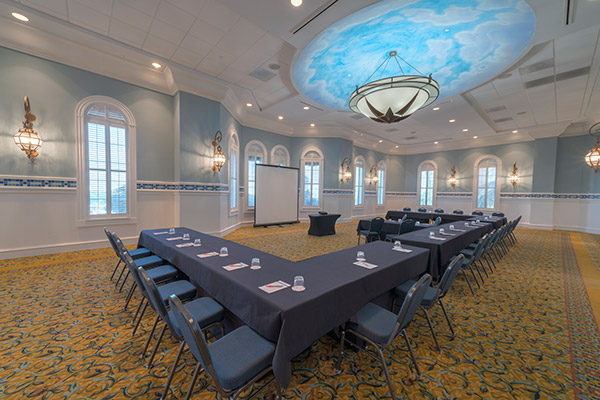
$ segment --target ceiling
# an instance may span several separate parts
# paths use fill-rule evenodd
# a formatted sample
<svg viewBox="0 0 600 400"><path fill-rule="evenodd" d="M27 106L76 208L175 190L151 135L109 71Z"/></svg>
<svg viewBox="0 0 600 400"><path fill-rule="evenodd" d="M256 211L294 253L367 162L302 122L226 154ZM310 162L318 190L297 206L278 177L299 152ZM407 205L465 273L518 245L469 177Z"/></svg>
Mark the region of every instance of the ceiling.
<svg viewBox="0 0 600 400"><path fill-rule="evenodd" d="M0 0L0 45L170 94L181 90L219 101L244 125L292 136L341 137L351 140L357 145L392 154L406 154L525 141L545 137L583 134L592 123L600 120L600 77L599 24L600 0L526 0L535 15L535 32L531 41L515 61L476 87L440 100L398 124L380 124L354 113L321 105L301 93L294 80L294 66L303 49L321 32L341 19L377 2L368 0L305 0L301 7L294 8L285 0ZM20 12L29 18L30 22L21 22L11 16L11 12ZM152 61L162 64L158 70L151 66Z"/></svg>

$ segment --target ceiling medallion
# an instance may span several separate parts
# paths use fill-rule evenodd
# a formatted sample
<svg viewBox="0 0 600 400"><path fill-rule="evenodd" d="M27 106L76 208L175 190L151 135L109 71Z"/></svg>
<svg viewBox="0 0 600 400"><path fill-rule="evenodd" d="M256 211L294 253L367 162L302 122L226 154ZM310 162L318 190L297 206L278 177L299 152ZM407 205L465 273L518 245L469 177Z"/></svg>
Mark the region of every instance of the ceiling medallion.
<svg viewBox="0 0 600 400"><path fill-rule="evenodd" d="M404 120L415 112L433 103L439 97L439 84L430 76L424 76L419 70L397 55L397 51L390 51L385 59L361 87L357 87L351 95L349 101L349 106L352 111L360 113L377 122L390 124ZM400 69L401 75L376 80L368 82L381 68L381 77L391 60L394 60ZM406 75L401 65L400 60L407 65L420 75Z"/></svg>

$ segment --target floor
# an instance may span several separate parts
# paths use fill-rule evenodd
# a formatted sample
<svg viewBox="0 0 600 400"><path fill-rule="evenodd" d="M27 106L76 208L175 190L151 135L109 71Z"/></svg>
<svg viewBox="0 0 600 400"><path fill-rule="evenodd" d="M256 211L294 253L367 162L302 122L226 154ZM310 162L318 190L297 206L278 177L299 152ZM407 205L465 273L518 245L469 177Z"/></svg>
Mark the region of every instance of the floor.
<svg viewBox="0 0 600 400"><path fill-rule="evenodd" d="M457 337L441 334L442 355L436 352L424 318L419 314L409 330L424 377L415 381L404 342L399 339L387 355L397 397L408 399L600 399L600 333L597 323L600 313L600 236L569 232L517 229L519 242L499 264L497 270L472 297L461 277L455 282L449 294L447 304L458 331ZM123 312L125 292L117 293L109 279L116 260L109 249L86 251L0 261L0 304L4 305L0 318L0 398L79 399L159 398L177 347L172 339L164 340L153 369L147 370L138 358L153 319L149 312L135 337L130 336L133 307ZM381 367L363 353L348 352L344 357L342 374L334 370L336 343L326 335L294 360L292 382L284 394L286 399L377 399L389 397ZM293 260L297 260L353 246L356 242L355 224L337 225L338 235L320 238L308 236L305 223L282 228L242 228L228 235L228 239ZM184 398L194 365L193 357L186 350L169 398ZM201 373L193 399L210 399L216 396L206 376ZM441 313L435 310L432 317L439 331L447 330ZM275 389L271 385L264 398L271 399Z"/></svg>

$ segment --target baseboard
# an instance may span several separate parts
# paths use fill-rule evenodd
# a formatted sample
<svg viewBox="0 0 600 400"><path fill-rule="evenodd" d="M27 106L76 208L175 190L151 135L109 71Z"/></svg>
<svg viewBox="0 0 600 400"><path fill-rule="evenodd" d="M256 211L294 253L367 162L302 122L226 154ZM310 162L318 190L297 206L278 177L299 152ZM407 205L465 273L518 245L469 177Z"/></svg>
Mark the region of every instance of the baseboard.
<svg viewBox="0 0 600 400"><path fill-rule="evenodd" d="M600 234L600 229L596 228L586 227L573 226L561 225L555 225L554 228L556 230L574 231L578 232L594 234Z"/></svg>
<svg viewBox="0 0 600 400"><path fill-rule="evenodd" d="M226 235L241 227L246 226L251 226L253 225L253 221L243 221L235 224L219 231L208 232L204 232L207 234L216 236L221 237Z"/></svg>

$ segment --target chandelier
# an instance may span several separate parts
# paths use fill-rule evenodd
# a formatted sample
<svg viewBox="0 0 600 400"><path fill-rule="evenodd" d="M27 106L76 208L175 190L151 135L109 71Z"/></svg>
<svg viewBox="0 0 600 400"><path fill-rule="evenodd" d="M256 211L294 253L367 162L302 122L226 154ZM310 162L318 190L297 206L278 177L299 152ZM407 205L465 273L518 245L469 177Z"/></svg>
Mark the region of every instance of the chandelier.
<svg viewBox="0 0 600 400"><path fill-rule="evenodd" d="M27 156L33 164L35 157L39 156L37 151L41 146L43 141L33 129L33 123L36 119L35 115L31 113L30 103L28 97L25 95L24 101L25 117L25 121L23 121L23 125L13 137L16 145L22 150L26 152Z"/></svg>
<svg viewBox="0 0 600 400"><path fill-rule="evenodd" d="M593 149L588 152L585 157L585 162L597 172L600 168L600 122L591 126L589 130L589 134L594 137L599 137L595 144Z"/></svg>
<svg viewBox="0 0 600 400"><path fill-rule="evenodd" d="M356 88L351 95L349 101L349 106L352 111L363 114L374 121L382 123L392 123L402 121L417 111L429 105L439 97L439 84L430 76L425 76L413 66L397 55L397 51L390 51L385 59L362 86ZM396 62L402 75L384 78L368 82L381 68L380 78L392 59ZM416 71L420 75L406 75L399 62L401 61Z"/></svg>
<svg viewBox="0 0 600 400"><path fill-rule="evenodd" d="M222 140L222 135L221 131L217 131L214 139L212 143L214 150L213 160L213 164L212 169L214 174L221 170L221 169L225 163L226 158L222 151L220 144Z"/></svg>

